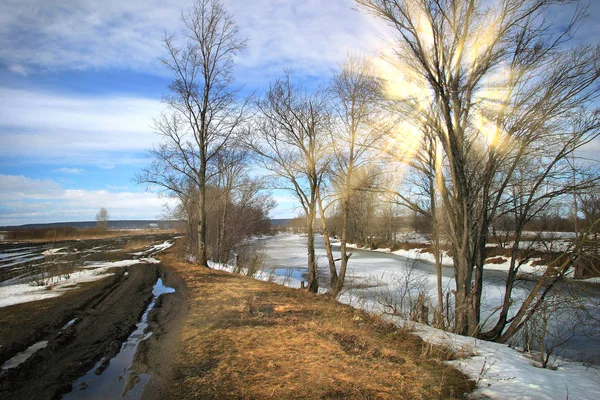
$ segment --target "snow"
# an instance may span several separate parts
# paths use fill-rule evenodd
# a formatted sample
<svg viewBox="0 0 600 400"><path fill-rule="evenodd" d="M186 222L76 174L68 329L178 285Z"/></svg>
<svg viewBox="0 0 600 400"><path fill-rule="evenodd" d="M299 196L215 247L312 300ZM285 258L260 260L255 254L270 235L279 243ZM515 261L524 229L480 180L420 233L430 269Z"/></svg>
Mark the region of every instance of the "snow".
<svg viewBox="0 0 600 400"><path fill-rule="evenodd" d="M146 257L144 258L139 258L140 262L151 264L159 264L160 262L161 261L157 259L152 257Z"/></svg>
<svg viewBox="0 0 600 400"><path fill-rule="evenodd" d="M591 283L600 283L600 277L593 277L595 278L580 279L583 281Z"/></svg>
<svg viewBox="0 0 600 400"><path fill-rule="evenodd" d="M157 245L154 246L149 249L149 252L157 252L165 250L173 246L174 244L174 242L172 243L168 241L165 241L164 243Z"/></svg>
<svg viewBox="0 0 600 400"><path fill-rule="evenodd" d="M159 252L163 251L173 246L175 242L173 242L166 241L161 244L155 245L151 247L150 248L140 252L130 253L133 255L139 256L149 254L155 254Z"/></svg>
<svg viewBox="0 0 600 400"><path fill-rule="evenodd" d="M61 295L65 292L74 288L79 284L106 278L112 274L106 272L106 268L100 268L95 270L83 270L71 273L69 279L63 279L57 282L47 286L33 286L27 283L16 284L0 287L0 307L4 307L17 304L34 301L47 299L57 297Z"/></svg>
<svg viewBox="0 0 600 400"><path fill-rule="evenodd" d="M161 261L151 257L144 258L124 260L113 262L99 262L87 263L82 270L71 273L69 278L65 279L61 277L52 277L49 285L45 286L33 286L28 283L12 284L0 287L0 307L4 307L17 304L34 301L47 299L60 296L66 291L73 289L82 283L103 279L114 274L107 272L112 268L120 268L142 263L153 264L157 264Z"/></svg>
<svg viewBox="0 0 600 400"><path fill-rule="evenodd" d="M74 318L72 319L65 324L62 328L63 330L69 327L75 323L78 319L79 318Z"/></svg>
<svg viewBox="0 0 600 400"><path fill-rule="evenodd" d="M25 361L32 355L39 350L44 348L48 345L48 341L40 341L31 346L22 352L18 353L12 358L8 360L2 365L2 369L5 370L13 368L21 364Z"/></svg>
<svg viewBox="0 0 600 400"><path fill-rule="evenodd" d="M3 282L0 286L0 307L4 307L17 304L57 297L67 291L72 289L81 283L103 279L113 274L106 272L111 268L122 268L142 263L151 264L159 264L161 260L148 256L139 258L108 262L86 262L78 271L71 273L68 279L61 276L49 277L47 286L34 286L27 282L23 283L25 275ZM12 263L0 265L4 267L26 261L43 258L49 255L63 254L61 251L67 248L63 247L44 250L39 256L30 257L36 253L27 248L21 248L15 249L11 252L2 253L3 261L8 261ZM165 240L165 242L151 247L138 255L155 254L171 247L174 243ZM100 249L107 246L98 246L91 250ZM19 258L13 262L10 258Z"/></svg>
<svg viewBox="0 0 600 400"><path fill-rule="evenodd" d="M432 263L435 263L435 256L431 253L427 252L423 252L419 249L412 249L408 250L397 250L391 253L407 258L414 259L418 259ZM442 250L442 265L452 266L454 260L444 252Z"/></svg>
<svg viewBox="0 0 600 400"><path fill-rule="evenodd" d="M41 254L46 256L51 255L64 254L68 254L64 252L61 252L61 250L65 250L66 248L67 247L63 247L61 248L54 248L48 249L42 252Z"/></svg>
<svg viewBox="0 0 600 400"><path fill-rule="evenodd" d="M409 322L393 316L384 315L383 318L399 326L413 327L415 333L429 343L443 345L459 353L472 356L448 362L478 383L478 387L470 396L475 399L505 399L509 398L550 400L557 399L586 399L595 400L600 398L600 369L558 359L560 365L554 370L541 368L525 353L501 344L479 340L474 338L457 335L421 324Z"/></svg>
<svg viewBox="0 0 600 400"><path fill-rule="evenodd" d="M546 270L547 266L543 265L536 265L536 262L539 262L540 258L533 258L522 264L519 268L519 272L529 274L542 275ZM486 270L509 271L511 262L511 258L507 258L503 257L504 261L501 263L486 263L484 267Z"/></svg>

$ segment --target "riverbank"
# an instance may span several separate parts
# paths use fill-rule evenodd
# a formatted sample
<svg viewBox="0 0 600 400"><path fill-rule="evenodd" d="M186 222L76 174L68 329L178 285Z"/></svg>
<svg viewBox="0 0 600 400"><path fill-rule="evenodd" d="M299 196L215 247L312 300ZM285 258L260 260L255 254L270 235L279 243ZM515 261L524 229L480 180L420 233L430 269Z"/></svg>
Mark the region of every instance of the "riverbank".
<svg viewBox="0 0 600 400"><path fill-rule="evenodd" d="M168 251L161 256L161 263L168 266L180 277L187 291L188 309L177 340L168 379L162 378L164 386L147 386L143 399L168 398L254 399L271 398L279 399L366 398L463 398L463 394L471 391L474 385L461 373L444 363L455 355L444 348L427 344L419 338L380 319L334 301L329 298L233 274L199 267L179 261L174 257L175 251Z"/></svg>

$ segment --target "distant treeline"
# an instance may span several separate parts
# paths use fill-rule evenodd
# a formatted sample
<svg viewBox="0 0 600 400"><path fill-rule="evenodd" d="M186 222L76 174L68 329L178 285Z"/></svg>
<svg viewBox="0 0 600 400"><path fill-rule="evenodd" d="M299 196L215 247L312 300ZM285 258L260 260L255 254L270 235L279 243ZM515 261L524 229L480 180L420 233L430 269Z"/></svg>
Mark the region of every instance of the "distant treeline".
<svg viewBox="0 0 600 400"><path fill-rule="evenodd" d="M152 229L157 227L161 229L177 229L181 221L173 220L112 220L108 222L108 229ZM77 222L64 222L37 224L30 224L15 226L0 226L0 231L7 231L58 228L73 228L82 229L95 228L97 225L97 221L81 221ZM275 228L284 226L288 226L292 219L271 219L271 225Z"/></svg>
<svg viewBox="0 0 600 400"><path fill-rule="evenodd" d="M179 221L171 220L110 220L108 223L108 229L149 229L153 228L170 229L176 228ZM61 228L72 228L83 229L94 228L98 225L97 221L78 221L76 222L61 222L51 223L29 224L17 226L8 226L0 227L0 230L7 231L19 230L38 229Z"/></svg>

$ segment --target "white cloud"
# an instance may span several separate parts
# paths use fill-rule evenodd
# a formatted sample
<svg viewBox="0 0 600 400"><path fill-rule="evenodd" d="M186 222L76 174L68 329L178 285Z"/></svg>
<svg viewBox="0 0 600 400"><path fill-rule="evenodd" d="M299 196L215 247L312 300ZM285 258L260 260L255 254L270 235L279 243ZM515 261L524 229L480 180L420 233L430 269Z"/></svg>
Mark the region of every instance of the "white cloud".
<svg viewBox="0 0 600 400"><path fill-rule="evenodd" d="M47 179L45 180L31 179L24 176L6 175L0 175L0 201L10 201L28 199L54 199L59 197L62 192L61 186L55 181Z"/></svg>
<svg viewBox="0 0 600 400"><path fill-rule="evenodd" d="M13 64L8 67L8 70L12 72L23 76L27 76L28 75L28 71L24 66L17 64Z"/></svg>
<svg viewBox="0 0 600 400"><path fill-rule="evenodd" d="M23 176L5 175L0 175L0 225L6 225L48 222L93 220L100 207L106 207L110 214L112 219L155 219L163 212L163 205L167 203L174 207L175 200L161 197L149 192L67 189L62 188L60 184L51 180L40 180L28 178Z"/></svg>
<svg viewBox="0 0 600 400"><path fill-rule="evenodd" d="M0 59L8 60L12 63L47 69L75 69L124 67L132 69L157 67L156 56L160 50L160 40L162 31L176 28L180 8L184 5L182 1L144 0L115 1L75 0L61 2L42 0L9 0L3 2L3 11L0 18Z"/></svg>
<svg viewBox="0 0 600 400"><path fill-rule="evenodd" d="M58 169L54 171L57 172L59 172L65 174L73 174L77 175L81 174L84 170L79 168L73 168L63 167Z"/></svg>
<svg viewBox="0 0 600 400"><path fill-rule="evenodd" d="M45 92L0 88L0 133L3 145L0 149L0 156L7 156L24 158L33 157L39 161L51 159L63 160L67 159L73 163L97 164L114 167L115 163L130 163L132 159L132 152L141 152L150 148L159 138L151 129L152 118L158 116L165 107L159 100L133 97L92 97L56 95ZM125 153L126 157L113 157L110 153Z"/></svg>
<svg viewBox="0 0 600 400"><path fill-rule="evenodd" d="M9 0L4 2L0 25L0 61L16 67L12 72L42 70L66 70L118 68L155 73L165 73L157 60L163 54L161 39L164 33L179 32L182 26L179 16L192 5L192 0L139 0L119 1L73 0L65 3L43 0ZM301 70L308 75L318 75L336 66L350 49L370 50L377 40L376 35L381 25L363 14L353 11L354 2L350 0L304 0L300 1L244 0L225 0L226 4L240 28L242 36L250 38L248 50L237 60L242 68L250 68L255 79L274 73L280 74L283 67Z"/></svg>

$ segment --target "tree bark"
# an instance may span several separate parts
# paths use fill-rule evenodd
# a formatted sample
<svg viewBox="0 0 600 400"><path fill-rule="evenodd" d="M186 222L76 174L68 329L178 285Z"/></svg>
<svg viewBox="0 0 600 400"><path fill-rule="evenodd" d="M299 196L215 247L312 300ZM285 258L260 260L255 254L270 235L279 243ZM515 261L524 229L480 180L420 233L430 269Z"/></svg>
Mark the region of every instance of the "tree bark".
<svg viewBox="0 0 600 400"><path fill-rule="evenodd" d="M309 212L307 216L307 241L308 263L308 283L307 288L309 292L316 293L318 292L319 285L315 251L314 242L314 234L315 212L315 208L314 203L309 206Z"/></svg>

